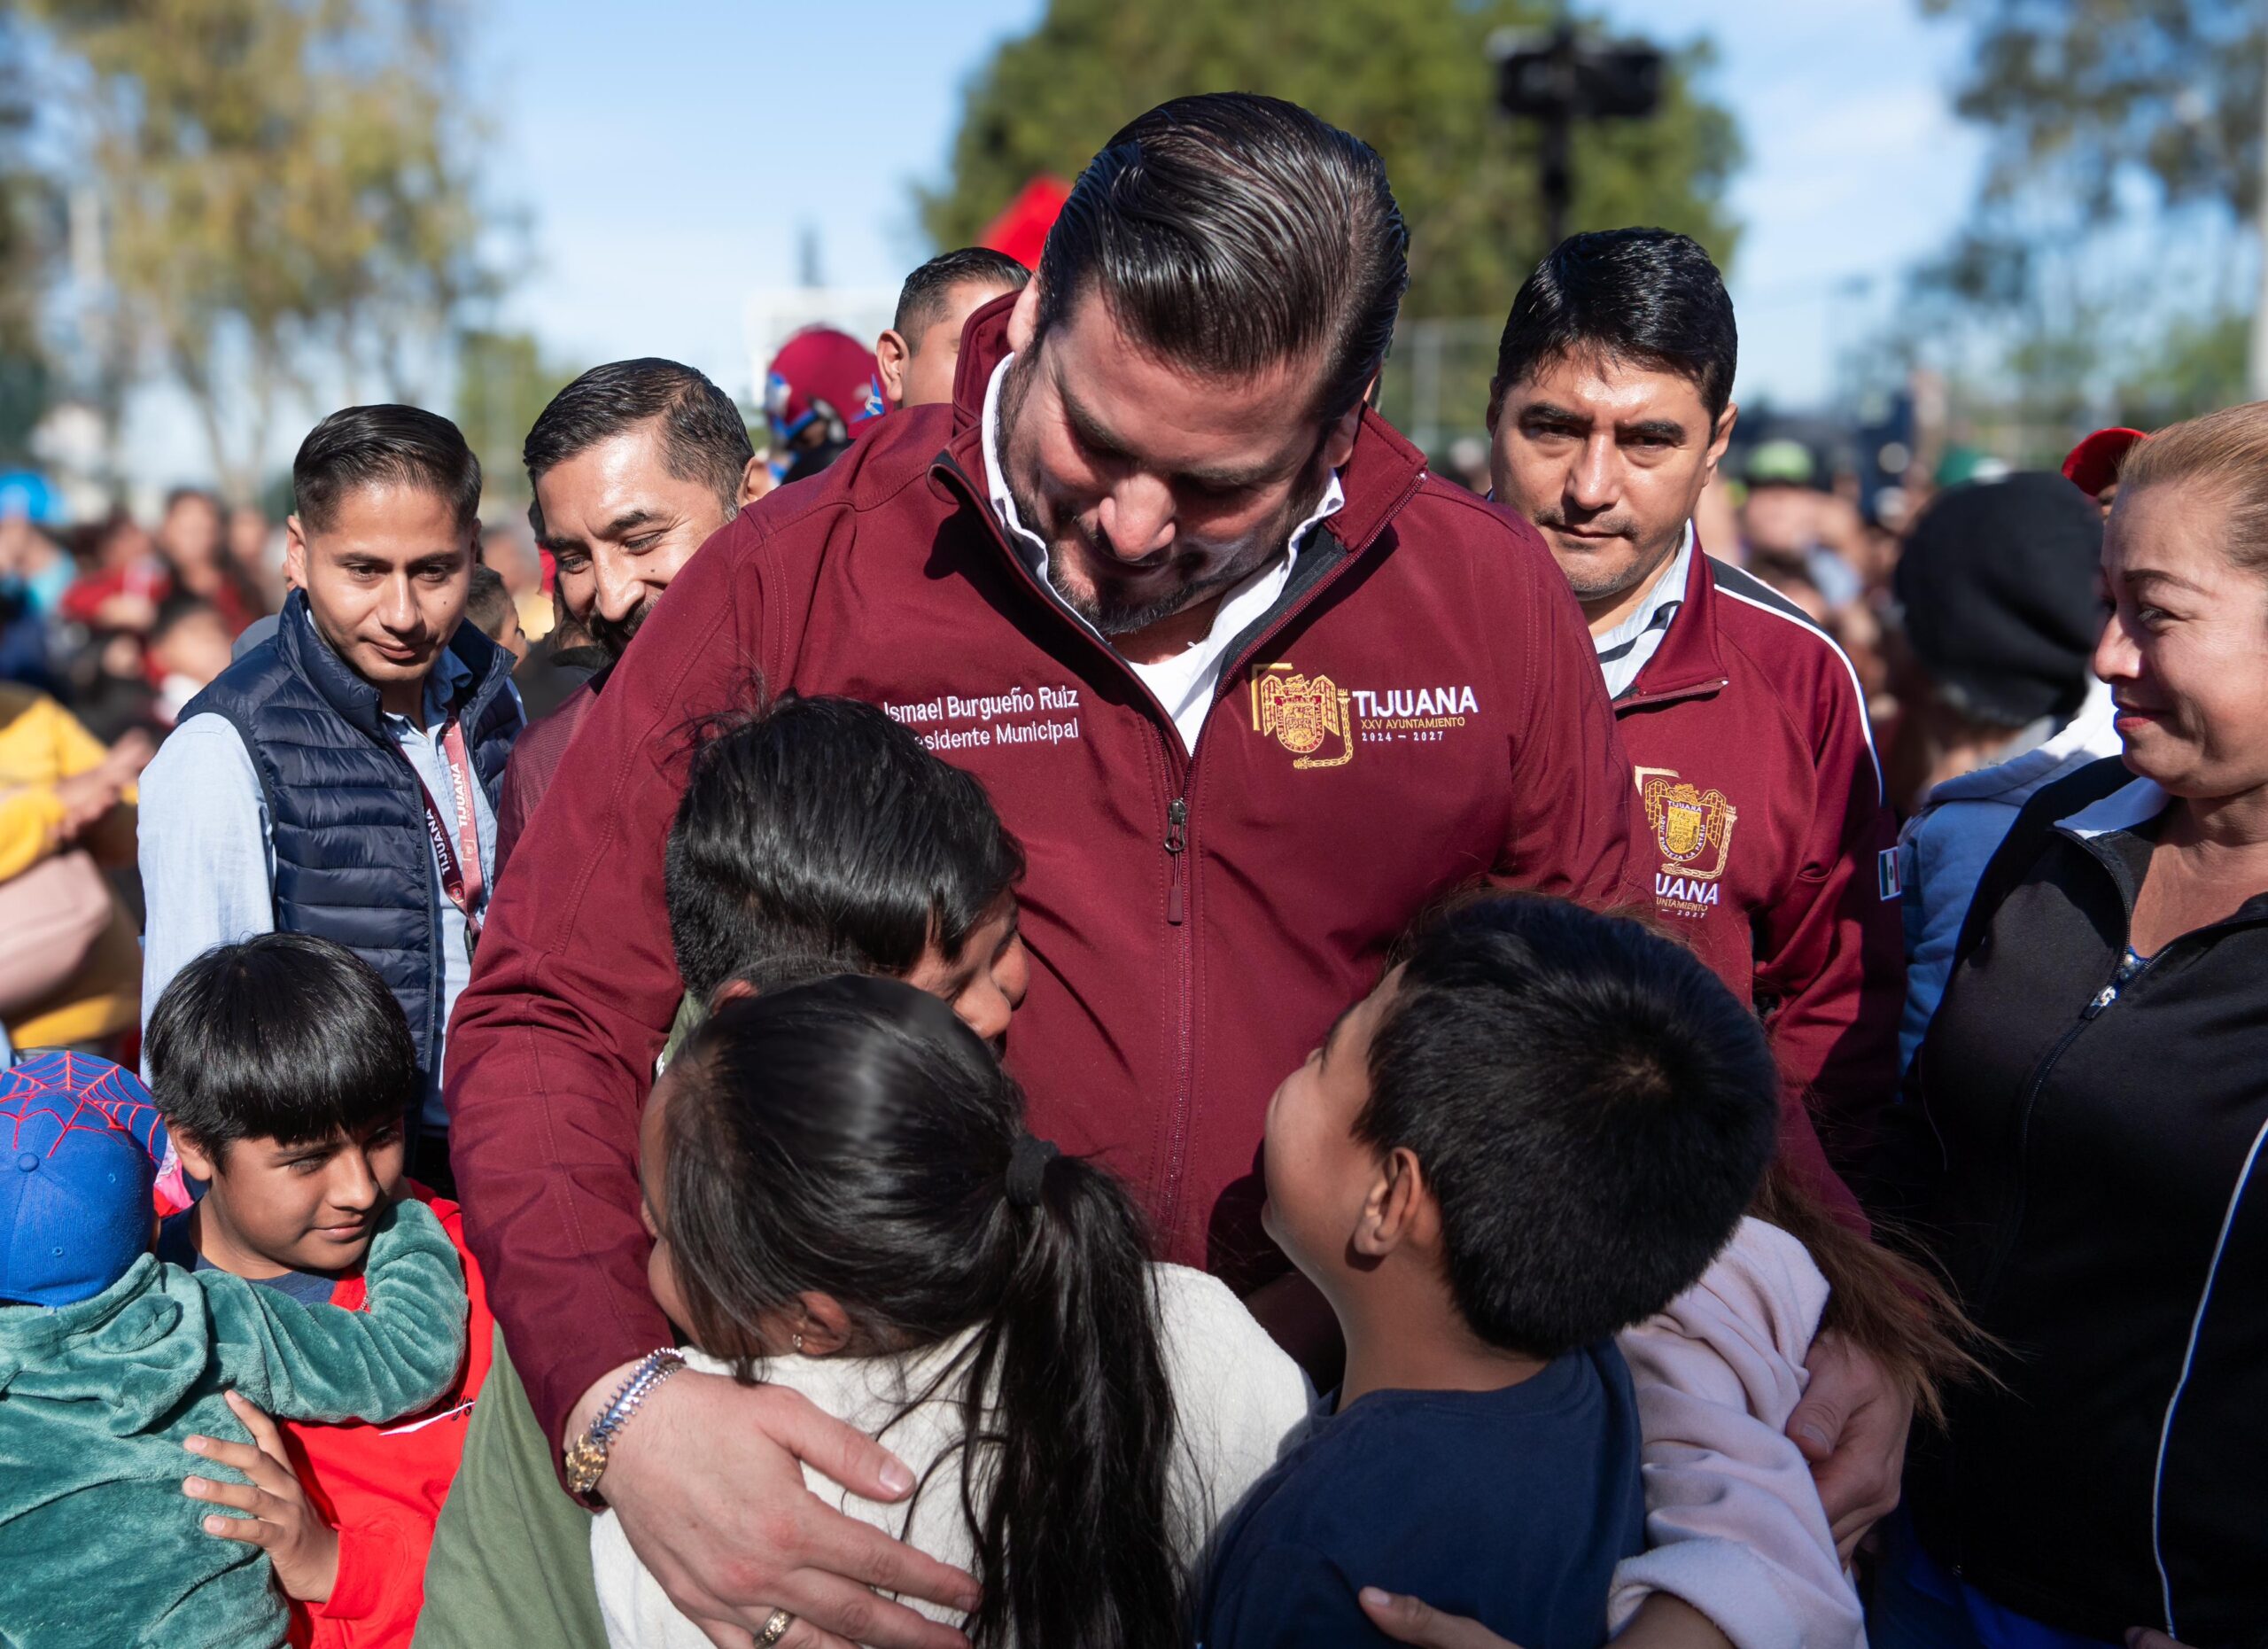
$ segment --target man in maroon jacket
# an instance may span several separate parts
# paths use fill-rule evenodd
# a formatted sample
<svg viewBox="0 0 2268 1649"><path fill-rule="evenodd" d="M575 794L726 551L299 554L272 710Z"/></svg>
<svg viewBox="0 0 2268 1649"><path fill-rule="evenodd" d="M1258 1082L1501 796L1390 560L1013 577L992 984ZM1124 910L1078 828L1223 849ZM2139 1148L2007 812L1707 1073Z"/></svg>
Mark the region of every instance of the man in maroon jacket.
<svg viewBox="0 0 2268 1649"><path fill-rule="evenodd" d="M983 780L1029 855L1021 914L1033 976L1007 1054L1031 1093L1033 1131L1109 1163L1137 1190L1170 1258L1208 1266L1250 1290L1285 1271L1258 1227L1257 1155L1267 1095L1373 979L1390 941L1426 900L1480 875L1600 903L1626 899L1629 773L1574 602L1534 533L1425 471L1423 455L1365 408L1406 283L1405 233L1376 154L1291 105L1227 95L1170 103L1127 128L1082 175L1031 287L971 319L953 403L884 419L828 471L747 509L683 570L591 711L561 773L581 805L543 808L517 850L530 871L503 881L451 1039L454 1134L470 1234L538 1415L557 1443L578 1438L668 1326L648 1294L634 1158L638 1109L680 991L664 919L661 848L680 787L687 725L778 688L868 698ZM775 1391L684 1373L660 1386L610 1450L599 1490L680 1608L718 1628L759 1631L787 1610L795 1642L951 1645L957 1636L863 1590L871 1585L954 1603L967 1582L819 1505L803 1488L796 1454L862 1495L896 1498L882 1452Z"/></svg>
<svg viewBox="0 0 2268 1649"><path fill-rule="evenodd" d="M1856 673L1835 643L1792 604L1746 572L1703 553L1692 512L1726 447L1737 412L1729 401L1736 348L1733 308L1714 265L1692 239L1659 229L1630 229L1573 236L1546 258L1517 296L1503 336L1489 412L1495 495L1538 526L1581 602L1635 774L1635 868L1650 883L1655 912L1767 1019L1789 1091L1782 1150L1817 1194L1862 1230L1865 1219L1834 1169L1862 1158L1895 1082L1904 961L1893 830ZM1816 1463L1836 1455L1820 1486L1846 1544L1894 1502L1908 1404L1830 1333L1812 1361L1815 1400L1798 1410L1790 1430Z"/></svg>

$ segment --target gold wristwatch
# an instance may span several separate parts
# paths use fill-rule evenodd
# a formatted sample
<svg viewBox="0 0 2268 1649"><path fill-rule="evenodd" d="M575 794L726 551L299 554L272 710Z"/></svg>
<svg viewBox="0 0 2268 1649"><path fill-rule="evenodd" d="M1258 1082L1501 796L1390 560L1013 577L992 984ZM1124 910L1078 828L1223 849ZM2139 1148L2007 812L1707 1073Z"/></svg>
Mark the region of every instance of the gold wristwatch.
<svg viewBox="0 0 2268 1649"><path fill-rule="evenodd" d="M606 1468L612 1443L643 1403L657 1387L685 1365L683 1357L673 1348L655 1350L641 1360L586 1430L567 1445L563 1455L565 1480L575 1494L586 1497L594 1494Z"/></svg>

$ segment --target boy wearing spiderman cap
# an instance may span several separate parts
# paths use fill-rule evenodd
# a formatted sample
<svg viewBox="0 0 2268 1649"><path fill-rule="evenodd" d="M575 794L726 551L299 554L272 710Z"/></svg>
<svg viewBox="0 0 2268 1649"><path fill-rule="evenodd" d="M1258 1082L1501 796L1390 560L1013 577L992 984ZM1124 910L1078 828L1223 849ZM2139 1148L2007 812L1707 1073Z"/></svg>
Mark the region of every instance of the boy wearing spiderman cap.
<svg viewBox="0 0 2268 1649"><path fill-rule="evenodd" d="M190 1437L232 1443L245 1434L228 1398L232 1389L264 1408L310 1420L391 1419L431 1402L463 1360L465 1293L453 1249L431 1214L413 1205L391 1206L372 1221L367 1311L308 1306L221 1271L187 1272L149 1254L159 1113L132 1074L89 1055L44 1052L0 1075L0 1458L11 1465L0 1482L0 1643L196 1645L277 1645L285 1641L286 1608L255 1545L212 1537L182 1493L180 1460ZM215 1478L235 1483L237 1474L216 1463Z"/></svg>

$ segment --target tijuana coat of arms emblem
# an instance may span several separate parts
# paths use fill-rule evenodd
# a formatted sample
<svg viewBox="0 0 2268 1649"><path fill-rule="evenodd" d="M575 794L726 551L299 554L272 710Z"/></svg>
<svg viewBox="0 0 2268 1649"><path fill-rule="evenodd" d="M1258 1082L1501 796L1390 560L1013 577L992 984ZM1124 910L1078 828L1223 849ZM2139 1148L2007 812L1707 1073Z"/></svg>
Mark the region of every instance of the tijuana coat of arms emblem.
<svg viewBox="0 0 2268 1649"><path fill-rule="evenodd" d="M1649 769L1640 775L1641 793L1645 818L1665 858L1661 871L1697 881L1713 880L1723 874L1737 811L1720 790L1682 781L1674 772Z"/></svg>
<svg viewBox="0 0 2268 1649"><path fill-rule="evenodd" d="M1281 746L1294 756L1294 769L1336 767L1350 761L1353 754L1353 719L1349 710L1350 695L1326 675L1276 674L1286 666L1277 665L1251 683L1254 731L1275 737ZM1339 743L1339 754L1319 758L1316 753L1335 738Z"/></svg>

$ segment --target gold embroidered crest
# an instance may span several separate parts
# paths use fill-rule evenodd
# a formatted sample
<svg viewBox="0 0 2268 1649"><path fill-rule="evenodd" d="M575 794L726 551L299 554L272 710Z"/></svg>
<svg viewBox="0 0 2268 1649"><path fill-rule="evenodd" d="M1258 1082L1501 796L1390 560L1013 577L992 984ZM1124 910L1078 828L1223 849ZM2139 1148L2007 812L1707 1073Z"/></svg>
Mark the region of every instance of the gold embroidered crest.
<svg viewBox="0 0 2268 1649"><path fill-rule="evenodd" d="M1638 781L1645 816L1665 860L1660 871L1691 881L1713 881L1724 872L1737 810L1719 789L1704 789L1670 770L1639 769ZM1696 864L1713 849L1713 862L1705 868Z"/></svg>
<svg viewBox="0 0 2268 1649"><path fill-rule="evenodd" d="M1326 675L1309 677L1289 673L1291 665L1277 663L1251 683L1253 726L1255 732L1274 736L1282 747L1294 755L1294 769L1336 767L1351 760L1353 751L1353 719L1348 709L1350 696ZM1314 754L1333 737L1340 743L1339 755L1321 759Z"/></svg>

